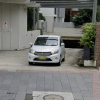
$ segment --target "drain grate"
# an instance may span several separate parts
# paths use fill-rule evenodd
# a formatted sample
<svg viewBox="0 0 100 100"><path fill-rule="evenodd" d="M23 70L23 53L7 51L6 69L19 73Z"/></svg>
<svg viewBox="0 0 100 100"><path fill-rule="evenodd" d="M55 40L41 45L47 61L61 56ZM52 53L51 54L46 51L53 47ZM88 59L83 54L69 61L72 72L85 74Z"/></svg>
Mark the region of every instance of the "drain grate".
<svg viewBox="0 0 100 100"><path fill-rule="evenodd" d="M33 100L32 94L26 94L25 100Z"/></svg>
<svg viewBox="0 0 100 100"><path fill-rule="evenodd" d="M50 95L46 95L42 98L45 100L64 100L64 98L62 96L53 94L48 94Z"/></svg>

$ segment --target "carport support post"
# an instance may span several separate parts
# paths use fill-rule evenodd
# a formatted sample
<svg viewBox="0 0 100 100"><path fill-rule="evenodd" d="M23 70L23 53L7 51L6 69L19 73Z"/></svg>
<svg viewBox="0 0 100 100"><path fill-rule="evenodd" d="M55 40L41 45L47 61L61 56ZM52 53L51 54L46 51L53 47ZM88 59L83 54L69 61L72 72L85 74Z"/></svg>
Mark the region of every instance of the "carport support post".
<svg viewBox="0 0 100 100"><path fill-rule="evenodd" d="M39 6L37 9L37 29L39 29Z"/></svg>
<svg viewBox="0 0 100 100"><path fill-rule="evenodd" d="M93 17L92 21L95 25L96 22L96 18L97 10L97 0L94 0L93 7Z"/></svg>
<svg viewBox="0 0 100 100"><path fill-rule="evenodd" d="M35 8L33 8L33 30L35 30Z"/></svg>

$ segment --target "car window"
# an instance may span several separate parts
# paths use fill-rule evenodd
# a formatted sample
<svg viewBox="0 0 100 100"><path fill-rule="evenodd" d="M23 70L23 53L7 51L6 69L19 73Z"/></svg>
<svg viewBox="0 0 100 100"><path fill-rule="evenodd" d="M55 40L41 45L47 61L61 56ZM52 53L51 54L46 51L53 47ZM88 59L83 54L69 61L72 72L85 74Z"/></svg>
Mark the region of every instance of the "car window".
<svg viewBox="0 0 100 100"><path fill-rule="evenodd" d="M64 43L62 39L60 37L60 47L62 42L63 43Z"/></svg>
<svg viewBox="0 0 100 100"><path fill-rule="evenodd" d="M56 37L38 37L35 42L34 45L47 46L57 46L58 44L58 38Z"/></svg>

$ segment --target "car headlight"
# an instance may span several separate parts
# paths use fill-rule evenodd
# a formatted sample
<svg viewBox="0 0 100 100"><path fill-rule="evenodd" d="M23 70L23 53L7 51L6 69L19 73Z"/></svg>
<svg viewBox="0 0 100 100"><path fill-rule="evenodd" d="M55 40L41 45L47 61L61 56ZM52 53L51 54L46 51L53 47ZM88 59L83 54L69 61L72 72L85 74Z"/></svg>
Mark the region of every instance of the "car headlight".
<svg viewBox="0 0 100 100"><path fill-rule="evenodd" d="M56 54L60 51L58 50L54 51L52 51L51 54L54 55L52 54Z"/></svg>
<svg viewBox="0 0 100 100"><path fill-rule="evenodd" d="M36 52L34 50L30 49L29 52L30 53L34 54Z"/></svg>

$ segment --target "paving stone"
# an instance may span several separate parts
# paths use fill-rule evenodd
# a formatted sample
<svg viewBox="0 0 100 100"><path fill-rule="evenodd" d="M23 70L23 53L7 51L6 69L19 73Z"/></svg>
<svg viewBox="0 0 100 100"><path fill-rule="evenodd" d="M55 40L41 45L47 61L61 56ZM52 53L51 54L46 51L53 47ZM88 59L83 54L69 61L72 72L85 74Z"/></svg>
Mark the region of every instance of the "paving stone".
<svg viewBox="0 0 100 100"><path fill-rule="evenodd" d="M78 88L79 86L77 82L72 82L70 83L71 87L72 88Z"/></svg>
<svg viewBox="0 0 100 100"><path fill-rule="evenodd" d="M93 78L92 77L88 77L83 79L85 80L83 81L88 82L93 82Z"/></svg>
<svg viewBox="0 0 100 100"><path fill-rule="evenodd" d="M74 99L83 100L82 94L80 93L73 93L73 95Z"/></svg>
<svg viewBox="0 0 100 100"><path fill-rule="evenodd" d="M80 93L81 92L79 88L73 87L75 88L71 88L73 93Z"/></svg>
<svg viewBox="0 0 100 100"><path fill-rule="evenodd" d="M40 91L44 91L44 82L45 78L44 77L44 73L38 73L37 76L37 82L36 86L37 84L36 88L37 92L39 89Z"/></svg>
<svg viewBox="0 0 100 100"><path fill-rule="evenodd" d="M22 75L21 80L29 80L29 72L23 72Z"/></svg>
<svg viewBox="0 0 100 100"><path fill-rule="evenodd" d="M53 91L53 84L52 73L45 73L45 84L44 82L45 86L44 90L47 91Z"/></svg>
<svg viewBox="0 0 100 100"><path fill-rule="evenodd" d="M84 97L84 100L93 100L93 98L91 97Z"/></svg>
<svg viewBox="0 0 100 100"><path fill-rule="evenodd" d="M7 97L5 97L9 100L15 100L16 94L7 94Z"/></svg>
<svg viewBox="0 0 100 100"><path fill-rule="evenodd" d="M0 98L2 98L6 97L7 93L7 90L0 90Z"/></svg>
<svg viewBox="0 0 100 100"><path fill-rule="evenodd" d="M80 84L79 86L80 90L86 90L87 92L88 89L86 85Z"/></svg>
<svg viewBox="0 0 100 100"><path fill-rule="evenodd" d="M37 72L32 73L34 72L30 72L29 75L30 76L29 79L27 89L27 93L30 93L28 94L32 93L33 89L35 91L36 90L37 82Z"/></svg>
<svg viewBox="0 0 100 100"><path fill-rule="evenodd" d="M81 93L83 97L90 97L91 95L89 91L86 91L82 90Z"/></svg>
<svg viewBox="0 0 100 100"><path fill-rule="evenodd" d="M1 90L8 90L10 86L11 85L5 84L1 84L0 89Z"/></svg>
<svg viewBox="0 0 100 100"><path fill-rule="evenodd" d="M53 81L54 87L54 91L64 91L62 89L61 80L59 76L59 73L55 73L51 74L53 75Z"/></svg>
<svg viewBox="0 0 100 100"><path fill-rule="evenodd" d="M16 94L17 93L18 87L11 87L13 88L10 87L8 91L8 93L12 93Z"/></svg>
<svg viewBox="0 0 100 100"><path fill-rule="evenodd" d="M17 94L15 100L25 100L26 92L17 92Z"/></svg>
<svg viewBox="0 0 100 100"><path fill-rule="evenodd" d="M69 82L68 75L65 73L61 74L63 73L60 73L61 82L64 83L69 84Z"/></svg>

